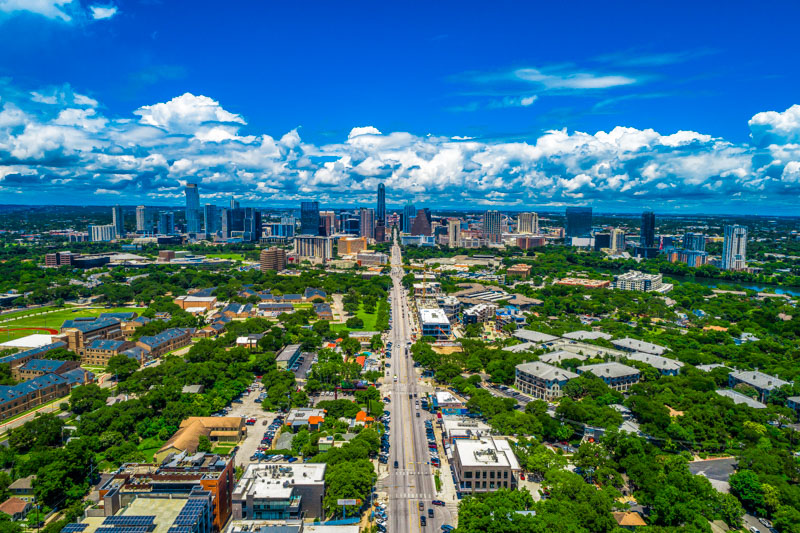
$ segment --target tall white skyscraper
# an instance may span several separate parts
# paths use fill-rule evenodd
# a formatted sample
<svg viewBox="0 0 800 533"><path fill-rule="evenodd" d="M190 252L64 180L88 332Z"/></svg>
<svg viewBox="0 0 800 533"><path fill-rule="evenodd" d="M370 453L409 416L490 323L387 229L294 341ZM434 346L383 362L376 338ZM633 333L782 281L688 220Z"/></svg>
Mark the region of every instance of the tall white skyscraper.
<svg viewBox="0 0 800 533"><path fill-rule="evenodd" d="M153 233L153 220L152 211L145 206L141 205L136 207L136 231L139 233Z"/></svg>
<svg viewBox="0 0 800 533"><path fill-rule="evenodd" d="M517 218L517 233L524 234L538 234L539 232L538 214L533 212L528 213L520 213Z"/></svg>
<svg viewBox="0 0 800 533"><path fill-rule="evenodd" d="M111 241L116 238L115 228L113 224L107 225L89 225L88 231L89 235L89 240L93 242L106 242Z"/></svg>
<svg viewBox="0 0 800 533"><path fill-rule="evenodd" d="M723 270L744 270L746 267L746 258L747 228L740 225L727 225L724 229L724 234L723 249L721 261Z"/></svg>
<svg viewBox="0 0 800 533"><path fill-rule="evenodd" d="M112 225L114 226L116 235L121 237L125 234L124 225L124 217L122 208L119 204L112 207Z"/></svg>

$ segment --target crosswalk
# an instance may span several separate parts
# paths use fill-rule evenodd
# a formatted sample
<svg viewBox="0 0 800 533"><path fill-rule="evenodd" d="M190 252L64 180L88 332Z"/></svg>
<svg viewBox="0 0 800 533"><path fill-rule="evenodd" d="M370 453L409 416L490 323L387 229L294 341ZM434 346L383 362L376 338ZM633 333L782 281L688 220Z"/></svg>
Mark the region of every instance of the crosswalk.
<svg viewBox="0 0 800 533"><path fill-rule="evenodd" d="M417 475L431 475L431 472L428 470L423 470L419 471L415 470L398 470L394 471L395 476L396 475L406 476Z"/></svg>
<svg viewBox="0 0 800 533"><path fill-rule="evenodd" d="M420 500L434 499L434 495L425 493L394 493L389 495L389 500L407 500L411 499Z"/></svg>

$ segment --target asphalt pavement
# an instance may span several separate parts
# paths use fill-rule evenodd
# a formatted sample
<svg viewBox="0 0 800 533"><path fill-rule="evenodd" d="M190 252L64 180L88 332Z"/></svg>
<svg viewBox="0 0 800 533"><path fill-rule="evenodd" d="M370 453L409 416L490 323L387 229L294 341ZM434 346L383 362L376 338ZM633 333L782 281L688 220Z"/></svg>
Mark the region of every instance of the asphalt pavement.
<svg viewBox="0 0 800 533"><path fill-rule="evenodd" d="M437 499L433 477L434 469L431 465L424 423L425 419L432 419L430 413L417 408L415 404L430 388L420 383L420 373L413 365L413 360L406 353L411 331L409 308L405 292L400 284L403 272L399 246L395 244L392 250L392 320L392 326L388 339L393 343L390 372L382 389L384 395L390 392L391 402L388 406L392 416L389 464L381 465L383 477L380 484L383 490L388 493L388 533L439 531L444 523L455 525L450 509L431 505L432 500ZM420 518L424 514L427 524L422 527ZM433 509L434 517L429 519L428 509ZM399 466L394 467L395 460Z"/></svg>

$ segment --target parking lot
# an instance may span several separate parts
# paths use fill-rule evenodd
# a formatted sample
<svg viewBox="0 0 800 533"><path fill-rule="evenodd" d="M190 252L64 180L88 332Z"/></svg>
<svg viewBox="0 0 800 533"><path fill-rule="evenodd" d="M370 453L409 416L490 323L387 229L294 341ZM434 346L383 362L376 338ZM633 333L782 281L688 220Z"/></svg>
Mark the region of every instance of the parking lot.
<svg viewBox="0 0 800 533"><path fill-rule="evenodd" d="M241 466L246 467L250 462L250 458L256 451L261 442L264 432L269 424L275 419L276 413L263 411L260 403L254 401L259 395L261 391L259 383L258 388L254 388L251 393L245 393L241 399L242 403L233 402L231 406L231 410L224 416L240 416L246 418L255 418L257 422L253 425L247 426L247 435L244 440L239 446L239 449L236 454L235 466Z"/></svg>
<svg viewBox="0 0 800 533"><path fill-rule="evenodd" d="M296 370L292 369L297 379L305 380L308 372L311 366L316 358L316 354L312 352L303 352L300 357L304 358L303 362L299 364Z"/></svg>

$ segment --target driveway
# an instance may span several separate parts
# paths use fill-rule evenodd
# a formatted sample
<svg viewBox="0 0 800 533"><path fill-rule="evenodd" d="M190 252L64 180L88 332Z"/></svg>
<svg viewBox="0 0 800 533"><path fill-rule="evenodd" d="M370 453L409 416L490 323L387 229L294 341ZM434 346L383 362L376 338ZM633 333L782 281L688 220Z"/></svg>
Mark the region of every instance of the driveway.
<svg viewBox="0 0 800 533"><path fill-rule="evenodd" d="M702 460L690 462L688 466L691 472L696 475L701 475L708 478L714 488L721 492L729 492L728 478L735 472L735 467L737 463L735 458L729 457L725 458Z"/></svg>

